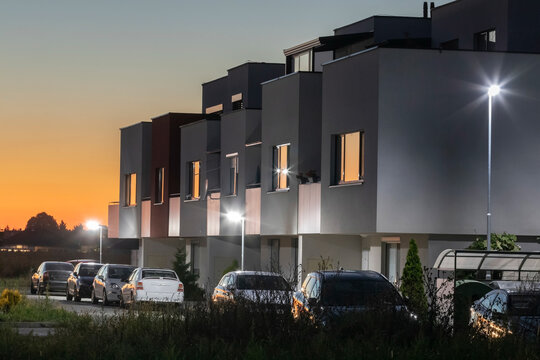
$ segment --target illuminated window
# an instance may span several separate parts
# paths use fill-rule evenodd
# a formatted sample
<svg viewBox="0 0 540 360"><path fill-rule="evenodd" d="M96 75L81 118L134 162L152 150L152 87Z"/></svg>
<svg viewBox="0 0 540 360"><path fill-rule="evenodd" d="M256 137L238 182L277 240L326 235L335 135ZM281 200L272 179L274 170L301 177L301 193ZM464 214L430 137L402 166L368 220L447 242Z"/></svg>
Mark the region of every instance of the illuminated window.
<svg viewBox="0 0 540 360"><path fill-rule="evenodd" d="M311 51L307 51L302 53L294 55L293 56L294 69L293 70L294 72L303 71L312 71L312 53Z"/></svg>
<svg viewBox="0 0 540 360"><path fill-rule="evenodd" d="M192 200L200 199L200 161L194 161L189 163L189 190L187 195L187 199L194 199Z"/></svg>
<svg viewBox="0 0 540 360"><path fill-rule="evenodd" d="M364 176L364 133L359 131L355 132L337 135L335 138L335 175L334 184L341 184L361 181Z"/></svg>
<svg viewBox="0 0 540 360"><path fill-rule="evenodd" d="M233 153L235 154L230 154L226 155L226 156L229 161L229 195L237 195L238 183L238 153Z"/></svg>
<svg viewBox="0 0 540 360"><path fill-rule="evenodd" d="M134 173L125 175L125 206L135 206L136 204L136 175L137 174Z"/></svg>
<svg viewBox="0 0 540 360"><path fill-rule="evenodd" d="M273 182L273 189L276 190L284 189L288 189L289 185L289 150L290 144L282 144L274 147L273 152L273 167L274 171Z"/></svg>
<svg viewBox="0 0 540 360"><path fill-rule="evenodd" d="M474 49L481 51L494 51L496 43L496 30L495 29L491 30L485 31L475 34L474 39Z"/></svg>
<svg viewBox="0 0 540 360"><path fill-rule="evenodd" d="M155 178L155 204L159 204L163 203L164 195L164 168L158 168L156 169Z"/></svg>

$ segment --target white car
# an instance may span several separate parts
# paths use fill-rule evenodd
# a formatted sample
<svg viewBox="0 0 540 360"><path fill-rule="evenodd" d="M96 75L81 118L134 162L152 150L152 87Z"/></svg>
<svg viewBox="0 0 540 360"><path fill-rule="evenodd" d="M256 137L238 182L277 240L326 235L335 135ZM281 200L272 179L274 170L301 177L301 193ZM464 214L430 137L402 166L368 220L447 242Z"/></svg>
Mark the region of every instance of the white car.
<svg viewBox="0 0 540 360"><path fill-rule="evenodd" d="M143 302L176 303L182 303L184 300L184 288L183 284L179 279L175 271L169 269L149 268L137 268L132 273L121 290L121 306Z"/></svg>

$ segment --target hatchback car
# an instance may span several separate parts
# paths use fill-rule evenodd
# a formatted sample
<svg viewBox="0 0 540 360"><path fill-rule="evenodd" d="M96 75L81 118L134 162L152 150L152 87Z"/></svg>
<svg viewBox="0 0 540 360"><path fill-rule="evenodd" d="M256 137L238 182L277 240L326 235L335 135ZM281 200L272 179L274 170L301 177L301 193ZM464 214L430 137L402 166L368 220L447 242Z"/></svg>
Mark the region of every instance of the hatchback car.
<svg viewBox="0 0 540 360"><path fill-rule="evenodd" d="M175 271L169 269L147 268L138 268L131 273L125 284L121 290L121 306L132 305L138 302L181 303L184 301L184 288L183 284L179 279Z"/></svg>
<svg viewBox="0 0 540 360"><path fill-rule="evenodd" d="M30 290L31 294L37 293L41 294L46 290L53 292L65 292L67 279L73 270L73 265L66 262L48 261L42 263L33 274L31 278Z"/></svg>
<svg viewBox="0 0 540 360"><path fill-rule="evenodd" d="M93 279L103 264L97 263L87 263L81 262L76 265L73 271L69 276L67 280L66 293L66 300L69 301L73 299L78 302L83 298L90 298L91 294Z"/></svg>
<svg viewBox="0 0 540 360"><path fill-rule="evenodd" d="M339 318L344 314L354 312L359 313L376 310L397 312L405 314L414 319L414 315L408 312L401 296L393 285L382 275L374 271L318 271L307 274L300 291L295 292L293 300L293 316L297 318L304 314L313 320L324 324Z"/></svg>
<svg viewBox="0 0 540 360"><path fill-rule="evenodd" d="M92 286L91 295L92 303L97 304L101 300L104 306L114 302L119 303L121 298L121 289L125 282L124 280L128 278L135 268L134 266L117 264L106 264L101 267L94 278Z"/></svg>
<svg viewBox="0 0 540 360"><path fill-rule="evenodd" d="M540 337L540 290L536 289L502 288L490 291L482 298L476 301L472 306L470 310L471 314L470 323L482 333L488 336L496 338L504 336L512 333L516 335L528 337Z"/></svg>
<svg viewBox="0 0 540 360"><path fill-rule="evenodd" d="M287 308L290 311L292 296L292 289L285 279L280 274L269 272L243 271L234 271L224 275L214 290L212 297L213 302L236 302L241 301L246 302Z"/></svg>

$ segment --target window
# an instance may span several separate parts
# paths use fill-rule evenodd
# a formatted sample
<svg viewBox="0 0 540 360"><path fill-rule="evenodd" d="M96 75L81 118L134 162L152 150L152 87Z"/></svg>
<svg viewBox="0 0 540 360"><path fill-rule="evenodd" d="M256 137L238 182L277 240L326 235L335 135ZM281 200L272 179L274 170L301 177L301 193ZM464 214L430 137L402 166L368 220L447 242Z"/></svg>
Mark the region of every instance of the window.
<svg viewBox="0 0 540 360"><path fill-rule="evenodd" d="M200 161L193 161L188 164L189 176L189 186L188 193L186 197L187 199L191 199L196 200L200 198Z"/></svg>
<svg viewBox="0 0 540 360"><path fill-rule="evenodd" d="M226 155L226 157L229 161L229 195L237 195L238 185L238 153L232 153L234 154L230 154Z"/></svg>
<svg viewBox="0 0 540 360"><path fill-rule="evenodd" d="M273 167L274 171L273 182L273 189L275 190L288 189L289 185L289 150L290 144L282 144L274 147L273 152Z"/></svg>
<svg viewBox="0 0 540 360"><path fill-rule="evenodd" d="M125 206L135 206L136 204L136 173L131 173L133 174L129 174L125 175Z"/></svg>
<svg viewBox="0 0 540 360"><path fill-rule="evenodd" d="M495 29L491 30L485 31L475 34L474 45L474 50L485 51L494 51L496 42L496 30Z"/></svg>
<svg viewBox="0 0 540 360"><path fill-rule="evenodd" d="M334 184L342 184L362 181L364 176L364 132L359 131L355 132L343 134L335 136L335 157L334 164L335 168L334 175Z"/></svg>
<svg viewBox="0 0 540 360"><path fill-rule="evenodd" d="M164 195L164 168L158 168L156 169L155 178L155 204L159 204L163 203Z"/></svg>
<svg viewBox="0 0 540 360"><path fill-rule="evenodd" d="M312 51L310 50L294 55L293 56L293 61L294 67L293 72L304 71L312 71Z"/></svg>
<svg viewBox="0 0 540 360"><path fill-rule="evenodd" d="M237 93L239 94L236 94L231 97L232 109L233 110L239 110L244 108L243 100L242 97L242 93Z"/></svg>

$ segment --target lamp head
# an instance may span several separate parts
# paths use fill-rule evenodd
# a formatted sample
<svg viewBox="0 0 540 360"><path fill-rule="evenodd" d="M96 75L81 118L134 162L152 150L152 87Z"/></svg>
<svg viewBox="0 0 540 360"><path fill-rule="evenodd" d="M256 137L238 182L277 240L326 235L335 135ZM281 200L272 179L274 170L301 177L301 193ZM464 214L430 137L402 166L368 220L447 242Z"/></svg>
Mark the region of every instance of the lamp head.
<svg viewBox="0 0 540 360"><path fill-rule="evenodd" d="M499 94L501 89L500 90L500 86L496 85L491 85L488 89L488 95L491 97L495 96Z"/></svg>
<svg viewBox="0 0 540 360"><path fill-rule="evenodd" d="M235 222L239 222L244 219L243 218L241 214L233 211L234 212L228 212L226 215L229 220Z"/></svg>
<svg viewBox="0 0 540 360"><path fill-rule="evenodd" d="M86 225L87 229L92 230L98 230L100 227L100 225L98 221L94 220L90 220L86 222Z"/></svg>

